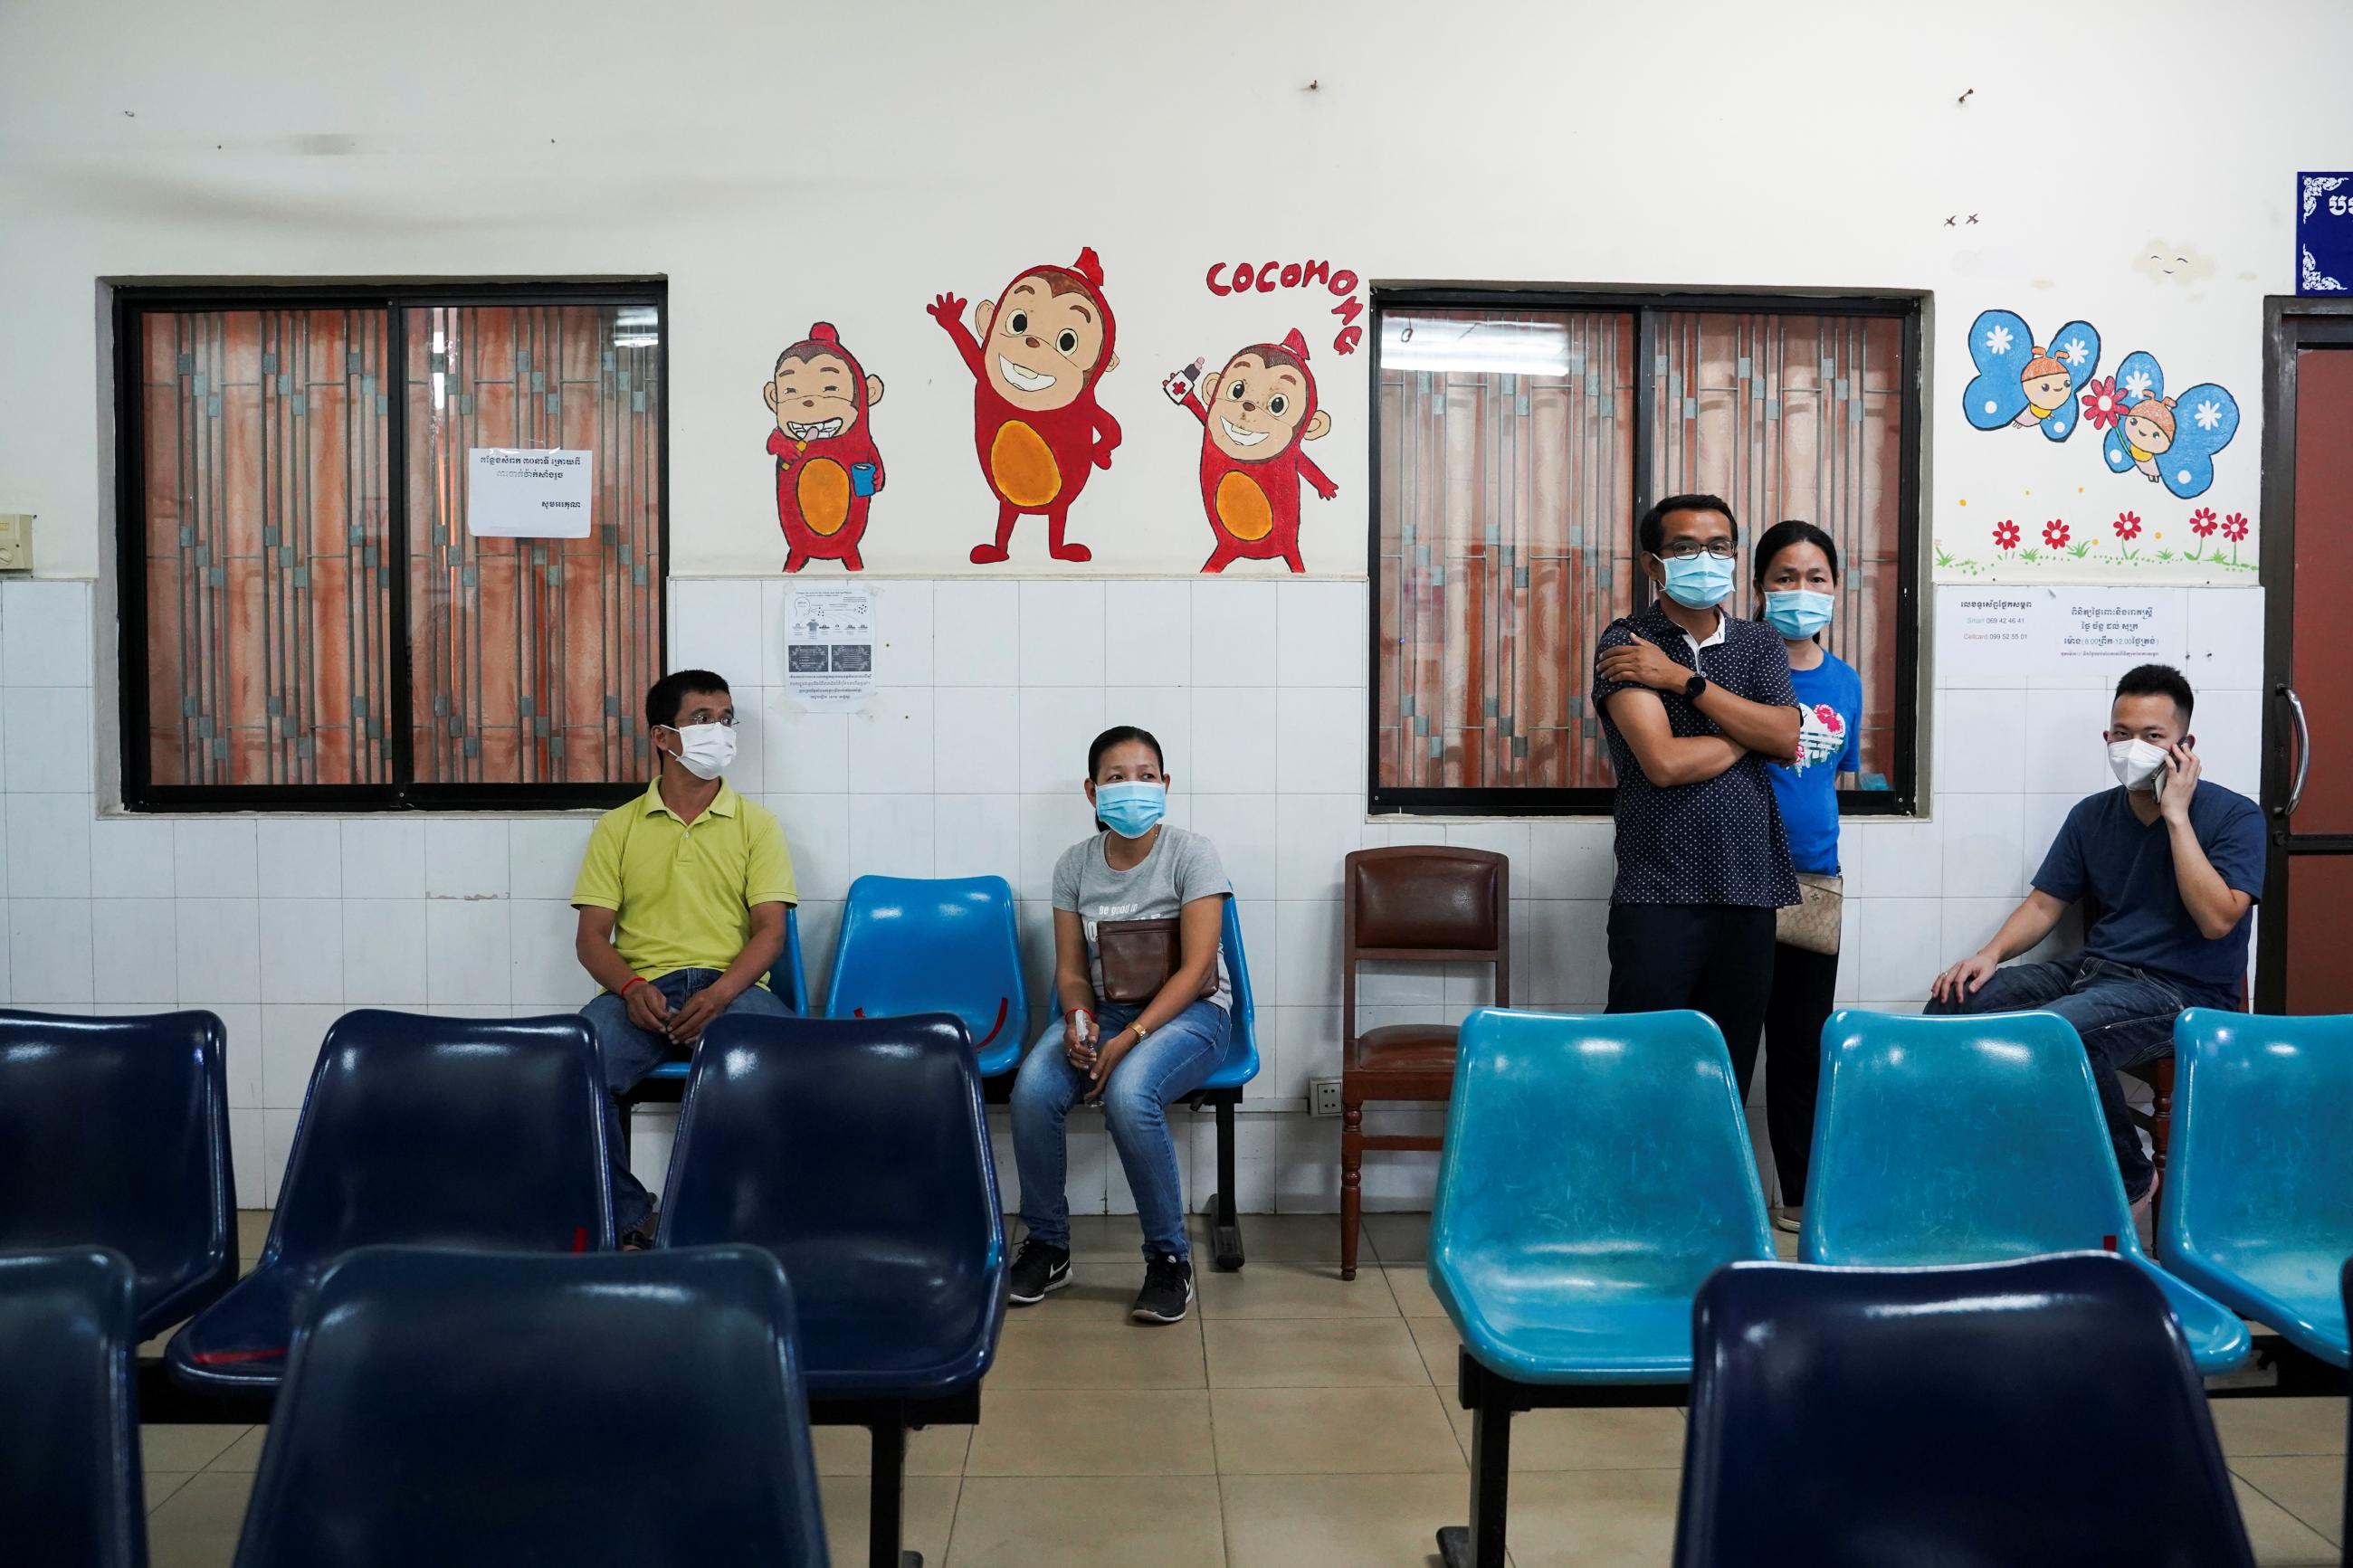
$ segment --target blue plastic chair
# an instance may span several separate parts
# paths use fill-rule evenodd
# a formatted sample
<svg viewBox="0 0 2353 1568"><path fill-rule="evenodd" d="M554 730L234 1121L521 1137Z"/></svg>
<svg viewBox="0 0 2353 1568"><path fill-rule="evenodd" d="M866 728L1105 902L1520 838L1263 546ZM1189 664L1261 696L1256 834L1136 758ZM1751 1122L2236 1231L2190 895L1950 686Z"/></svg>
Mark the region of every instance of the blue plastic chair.
<svg viewBox="0 0 2353 1568"><path fill-rule="evenodd" d="M1200 1089L1187 1098L1194 1106L1212 1106L1216 1118L1218 1186L1208 1206L1211 1217L1213 1266L1221 1272L1240 1269L1246 1261L1238 1215L1235 1115L1245 1086L1260 1073L1261 1060L1256 1038L1254 998L1241 932L1237 899L1229 896L1222 916L1221 949L1230 988L1229 1036L1224 1054Z"/></svg>
<svg viewBox="0 0 2353 1568"><path fill-rule="evenodd" d="M948 1012L962 1020L971 1037L982 1077L996 1077L1016 1068L1029 1040L1029 1003L1011 888L1000 876L910 879L870 875L853 881L843 913L826 1002L825 1016L842 1020Z"/></svg>
<svg viewBox="0 0 2353 1568"><path fill-rule="evenodd" d="M0 1250L102 1246L122 1254L135 1271L139 1339L157 1333L218 1299L235 1280L237 1265L225 1077L225 1033L220 1020L208 1012L188 1011L124 1018L65 1017L23 1011L0 1011L0 1191L16 1195L0 1208Z"/></svg>
<svg viewBox="0 0 2353 1568"><path fill-rule="evenodd" d="M136 1276L131 1261L111 1249L77 1248L0 1254L0 1560L13 1568L142 1568L147 1561L132 1362L136 1344Z"/></svg>
<svg viewBox="0 0 2353 1568"><path fill-rule="evenodd" d="M1774 1257L1767 1213L1727 1050L1715 1024L1696 1012L1573 1017L1482 1007L1462 1024L1431 1226L1428 1278L1462 1340L1461 1402L1475 1412L1471 1527L1441 1530L1438 1544L1450 1568L1501 1568L1511 1413L1537 1405L1677 1405L1692 1367L1691 1311L1695 1291L1724 1263Z"/></svg>
<svg viewBox="0 0 2353 1568"><path fill-rule="evenodd" d="M807 1016L811 1013L796 906L787 906L786 917L786 946L768 973L768 990L796 1016ZM621 1120L625 1146L628 1138L629 1112L639 1103L677 1103L690 1073L691 1058L661 1062L621 1100Z"/></svg>
<svg viewBox="0 0 2353 1568"><path fill-rule="evenodd" d="M2252 1339L2235 1313L2158 1267L2139 1247L2081 1038L2064 1019L2044 1012L1929 1017L1840 1010L1825 1023L1820 1091L1799 1255L1810 1263L1874 1268L1984 1263L2084 1249L2113 1249L2150 1273L2178 1314L2201 1373L2233 1370L2248 1357Z"/></svg>
<svg viewBox="0 0 2353 1568"><path fill-rule="evenodd" d="M2267 1325L2297 1348L2341 1369L2348 1366L2348 1320L2335 1278L2353 1250L2353 1016L2285 1017L2193 1008L2179 1018L2174 1031L2179 1096L2156 1249L2167 1269L2234 1310Z"/></svg>
<svg viewBox="0 0 2353 1568"><path fill-rule="evenodd" d="M714 1021L697 1054L668 1174L657 1242L663 1248L725 1242L763 1246L778 1256L797 1285L804 1368L818 1421L867 1426L874 1436L872 1562L900 1568L900 1490L907 1426L977 1420L979 1383L993 1361L1005 1312L1006 1246L977 1066L961 1021L935 1014L859 1019L801 1020L733 1015Z"/></svg>
<svg viewBox="0 0 2353 1568"><path fill-rule="evenodd" d="M2252 1568L2253 1560L2200 1383L2170 1307L2150 1273L2110 1254L2081 1253L1975 1267L1890 1270L1824 1270L1783 1264L1742 1264L1722 1271L1699 1292L1694 1321L1695 1363L1674 1562L1677 1568L1939 1568L1981 1563L2030 1568L2135 1563L2178 1568Z"/></svg>
<svg viewBox="0 0 2353 1568"><path fill-rule="evenodd" d="M328 1031L305 1100L269 1233L256 1268L176 1334L165 1352L173 1375L193 1388L226 1393L269 1393L280 1381L293 1328L323 1269L353 1248L380 1243L564 1253L613 1247L599 1050L586 1023L575 1014L529 1019L452 1019L364 1009L343 1015Z"/></svg>
<svg viewBox="0 0 2353 1568"><path fill-rule="evenodd" d="M297 1330L236 1557L237 1567L501 1568L536 1563L579 1568L678 1568L755 1563L824 1568L828 1561L787 1281L775 1259L749 1247L576 1258L371 1247L348 1254L319 1280L313 1310Z"/></svg>

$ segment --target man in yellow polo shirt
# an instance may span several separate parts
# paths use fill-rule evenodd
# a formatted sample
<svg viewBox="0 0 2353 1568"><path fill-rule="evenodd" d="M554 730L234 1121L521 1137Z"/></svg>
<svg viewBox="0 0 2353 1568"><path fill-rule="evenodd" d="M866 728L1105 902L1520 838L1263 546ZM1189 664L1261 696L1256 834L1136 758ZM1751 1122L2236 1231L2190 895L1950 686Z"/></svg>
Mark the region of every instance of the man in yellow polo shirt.
<svg viewBox="0 0 2353 1568"><path fill-rule="evenodd" d="M767 990L767 973L784 947L786 909L797 901L793 868L780 824L771 812L736 794L720 776L734 753L734 710L725 679L708 670L681 670L663 677L646 695L646 719L660 771L644 795L605 814L594 830L572 900L579 914L575 950L580 963L604 991L582 1011L600 1041L608 1091L616 1095L634 1086L667 1058L689 1052L713 1018L732 1011L786 1016L787 1006ZM647 1245L653 1226L650 1196L624 1161L617 1107L607 1099L615 1219L627 1247Z"/></svg>

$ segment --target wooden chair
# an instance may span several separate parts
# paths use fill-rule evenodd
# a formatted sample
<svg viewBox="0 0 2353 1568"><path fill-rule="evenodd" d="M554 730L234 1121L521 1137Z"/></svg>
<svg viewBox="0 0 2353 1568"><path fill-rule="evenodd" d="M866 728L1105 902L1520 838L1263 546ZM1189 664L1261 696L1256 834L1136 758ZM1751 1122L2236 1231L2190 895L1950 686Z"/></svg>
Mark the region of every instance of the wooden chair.
<svg viewBox="0 0 2353 1568"><path fill-rule="evenodd" d="M1413 846L1354 851L1345 858L1344 875L1343 1013L1342 1279L1356 1277L1361 1217L1361 1163L1365 1150L1434 1152L1442 1146L1439 1137L1396 1134L1366 1135L1361 1125L1366 1101L1445 1102L1451 1098L1458 1026L1434 1024L1391 1025L1359 1032L1356 1021L1357 969L1362 961L1483 962L1494 964L1494 1005L1509 1005L1509 908L1507 857L1493 852L1439 846Z"/></svg>

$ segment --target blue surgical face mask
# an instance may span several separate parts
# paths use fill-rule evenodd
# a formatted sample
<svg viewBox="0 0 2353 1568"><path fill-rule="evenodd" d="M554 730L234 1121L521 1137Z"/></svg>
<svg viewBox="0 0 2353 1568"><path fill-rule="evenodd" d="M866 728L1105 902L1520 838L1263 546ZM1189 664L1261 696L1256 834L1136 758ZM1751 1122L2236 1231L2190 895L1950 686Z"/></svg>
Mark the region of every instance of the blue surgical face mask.
<svg viewBox="0 0 2353 1568"><path fill-rule="evenodd" d="M1720 559L1704 552L1690 558L1661 557L1664 570L1664 589L1667 595L1686 607L1696 610L1716 606L1731 593L1734 582L1734 565L1730 559Z"/></svg>
<svg viewBox="0 0 2353 1568"><path fill-rule="evenodd" d="M1165 812L1166 801L1165 786L1157 782L1123 781L1096 786L1095 815L1115 833L1130 840L1145 837L1159 823Z"/></svg>
<svg viewBox="0 0 2353 1568"><path fill-rule="evenodd" d="M1831 623L1835 606L1832 595L1810 590L1768 591L1765 596L1765 620L1785 638L1805 638L1813 637Z"/></svg>

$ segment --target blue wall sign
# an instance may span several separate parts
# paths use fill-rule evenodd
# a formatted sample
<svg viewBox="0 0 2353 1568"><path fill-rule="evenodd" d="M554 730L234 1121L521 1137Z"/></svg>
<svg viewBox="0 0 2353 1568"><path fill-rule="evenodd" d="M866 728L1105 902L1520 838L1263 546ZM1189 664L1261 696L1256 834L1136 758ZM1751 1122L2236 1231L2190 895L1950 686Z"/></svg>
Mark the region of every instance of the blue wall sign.
<svg viewBox="0 0 2353 1568"><path fill-rule="evenodd" d="M2304 173L2297 174L2296 214L2296 292L2300 295L2353 295L2353 173Z"/></svg>

